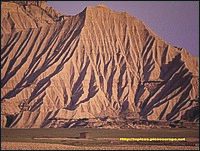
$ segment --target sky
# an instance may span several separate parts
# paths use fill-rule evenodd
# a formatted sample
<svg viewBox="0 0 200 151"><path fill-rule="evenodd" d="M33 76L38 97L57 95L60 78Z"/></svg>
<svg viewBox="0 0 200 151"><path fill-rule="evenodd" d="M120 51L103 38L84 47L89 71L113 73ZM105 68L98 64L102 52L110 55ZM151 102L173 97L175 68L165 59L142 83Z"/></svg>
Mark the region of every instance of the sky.
<svg viewBox="0 0 200 151"><path fill-rule="evenodd" d="M61 13L67 15L75 15L82 11L85 7L90 6L94 6L99 4L103 4L115 11L124 11L131 15L136 17L141 20L152 30L165 41L174 46L175 46L187 49L191 54L195 56L199 56L199 1L48 1L48 4Z"/></svg>

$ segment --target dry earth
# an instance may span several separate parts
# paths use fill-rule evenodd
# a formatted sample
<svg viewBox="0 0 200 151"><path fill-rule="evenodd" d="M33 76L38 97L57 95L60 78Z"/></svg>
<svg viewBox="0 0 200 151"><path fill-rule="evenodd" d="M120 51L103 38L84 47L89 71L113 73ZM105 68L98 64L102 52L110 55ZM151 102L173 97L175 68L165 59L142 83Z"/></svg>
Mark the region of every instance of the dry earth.
<svg viewBox="0 0 200 151"><path fill-rule="evenodd" d="M123 146L105 147L81 147L65 145L56 144L38 143L33 143L15 142L2 142L1 147L1 149L6 150L82 150L80 149L85 150L198 150L198 147L196 146L169 146L147 145L143 146L139 145L129 146Z"/></svg>
<svg viewBox="0 0 200 151"><path fill-rule="evenodd" d="M112 10L105 6L100 5L93 7L87 7L79 14L72 16L62 15L52 8L48 6L44 1L40 6L33 4L26 5L13 2L2 2L1 9L1 27L2 31L1 38L1 86L2 126L14 128L48 128L85 126L94 119L94 122L103 121L99 117L118 117L131 115L133 118L153 120L164 120L168 121L181 120L198 121L198 76L199 72L197 59L188 53L186 49L173 46L166 42L152 31L140 20L124 12L117 12ZM87 118L91 120L85 122L82 120Z"/></svg>

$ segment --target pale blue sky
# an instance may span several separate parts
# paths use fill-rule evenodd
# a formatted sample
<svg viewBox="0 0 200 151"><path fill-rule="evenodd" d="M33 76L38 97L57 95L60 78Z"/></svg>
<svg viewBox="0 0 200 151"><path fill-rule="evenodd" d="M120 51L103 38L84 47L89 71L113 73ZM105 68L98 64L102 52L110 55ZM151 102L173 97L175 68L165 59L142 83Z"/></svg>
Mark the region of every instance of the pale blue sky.
<svg viewBox="0 0 200 151"><path fill-rule="evenodd" d="M158 35L163 39L174 46L186 48L192 55L198 56L199 54L199 2L195 1L49 1L48 4L53 7L60 12L67 15L74 15L82 11L85 7L90 6L94 6L98 4L103 4L116 11L125 11L131 15L136 17L144 22L148 26Z"/></svg>

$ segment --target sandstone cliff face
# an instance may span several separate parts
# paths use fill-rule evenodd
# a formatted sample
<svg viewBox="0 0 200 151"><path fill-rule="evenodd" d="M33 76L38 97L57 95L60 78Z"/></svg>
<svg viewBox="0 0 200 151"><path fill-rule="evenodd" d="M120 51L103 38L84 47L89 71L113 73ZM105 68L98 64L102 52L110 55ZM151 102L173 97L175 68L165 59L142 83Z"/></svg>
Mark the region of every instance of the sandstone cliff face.
<svg viewBox="0 0 200 151"><path fill-rule="evenodd" d="M31 5L25 6L29 11L23 9L21 5L14 3L2 2L1 39L1 102L3 119L2 124L8 127L20 128L27 127L31 128L38 127L72 127L80 124L87 125L88 123L81 122L81 119L95 119L107 116L118 118L123 114L129 112L134 117L152 120L166 120L170 121L182 119L192 121L196 121L199 117L195 114L198 107L198 64L197 59L189 54L185 49L172 46L167 43L160 38L139 20L125 13L115 12L104 6L88 7L79 14L72 16L61 17L61 14L52 9L50 10L47 4L40 6ZM40 17L43 12L44 17ZM14 11L18 9L17 13Z"/></svg>
<svg viewBox="0 0 200 151"><path fill-rule="evenodd" d="M47 5L46 2L41 2L40 6L34 5L34 2L28 1L26 2L28 3L27 5L25 1L18 1L14 2L2 2L1 19L1 30L3 34L8 34L12 32L16 32L21 31L27 29L33 28L37 28L41 26L49 25L55 23L59 18L60 15L61 17L61 14L52 8Z"/></svg>

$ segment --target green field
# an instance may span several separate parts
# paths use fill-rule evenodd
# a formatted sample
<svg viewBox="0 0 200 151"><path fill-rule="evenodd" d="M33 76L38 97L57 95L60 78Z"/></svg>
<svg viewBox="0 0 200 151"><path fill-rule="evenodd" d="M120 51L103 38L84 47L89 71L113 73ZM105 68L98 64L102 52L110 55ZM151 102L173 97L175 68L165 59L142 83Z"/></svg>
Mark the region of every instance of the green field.
<svg viewBox="0 0 200 151"><path fill-rule="evenodd" d="M119 138L136 138L140 137L145 138L154 138L152 137L161 138L167 138L165 137L172 138L186 138L186 140L190 140L192 138L199 138L198 133L198 129L183 129L185 128L179 129L176 128L172 129L145 129L141 130L137 129L104 129L82 128L72 128L68 129L64 128L54 129L10 129L4 128L6 129L1 129L1 140L4 142L27 142L42 143L61 144L79 146L101 146L99 145L110 146L112 142L113 145L122 145L145 144L155 144L155 142L129 142L119 141ZM79 136L80 132L88 132L89 136L89 139L79 139ZM185 143L181 142L177 142L172 144L175 145L185 145ZM59 140L55 139L45 139L47 138L68 138L67 140L63 139L64 140L60 139ZM157 146L158 144L162 144L165 142L156 142ZM112 141L113 138L116 141ZM34 139L36 138L41 138L39 139Z"/></svg>

